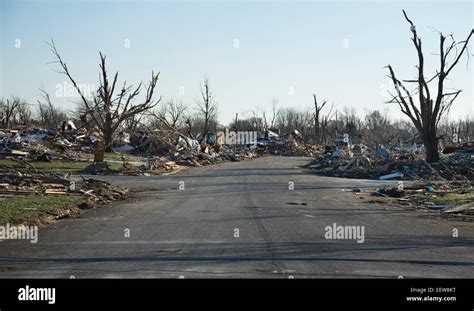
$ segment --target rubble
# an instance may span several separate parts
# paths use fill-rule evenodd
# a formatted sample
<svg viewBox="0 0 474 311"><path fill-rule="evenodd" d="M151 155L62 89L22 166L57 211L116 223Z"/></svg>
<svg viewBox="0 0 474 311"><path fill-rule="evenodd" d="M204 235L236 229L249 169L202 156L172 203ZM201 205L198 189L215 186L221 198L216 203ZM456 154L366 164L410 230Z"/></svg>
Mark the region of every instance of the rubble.
<svg viewBox="0 0 474 311"><path fill-rule="evenodd" d="M93 201L91 202L104 203L111 202L121 198L127 193L128 190L112 187L109 183L93 179L83 177L79 180L71 179L71 175L64 175L56 173L51 173L36 169L32 167L27 162L21 161L25 168L21 170L11 167L2 167L0 170L0 197L9 197L21 195L75 195L84 196Z"/></svg>
<svg viewBox="0 0 474 311"><path fill-rule="evenodd" d="M373 196L394 197L397 198L403 197L405 195L405 191L397 188L386 188L384 189L377 189L373 192L370 194Z"/></svg>
<svg viewBox="0 0 474 311"><path fill-rule="evenodd" d="M315 160L307 165L308 169L315 173L326 176L393 181L398 180L398 187L372 189L368 190L352 189L355 194L366 194L379 199L369 199L370 203L394 204L406 207L438 212L443 215L460 215L464 218L474 214L474 143L465 143L448 149L446 153L441 153L439 163L427 163L423 158L423 149L415 145L409 148L377 148L373 150L362 145L355 145L344 148L340 148L333 146L325 146L324 151L316 155ZM400 182L406 180L411 182L404 183ZM473 218L467 218L469 222Z"/></svg>
<svg viewBox="0 0 474 311"><path fill-rule="evenodd" d="M9 129L0 131L0 159L51 162L59 161L90 162L91 164L80 172L84 174L115 174L140 175L154 173L168 173L172 171L176 172L190 166L200 166L230 161L239 161L264 155L261 149L253 150L241 145L237 146L200 144L197 140L174 133L153 132L149 133L139 132L132 134L121 132L117 133L116 142L112 149L117 155L126 154L139 157L143 161L144 165L132 165L123 159L117 160L123 162L122 169L111 169L110 165L104 163L104 153L98 133L77 128L71 121L64 121L55 129L46 130L42 129Z"/></svg>
<svg viewBox="0 0 474 311"><path fill-rule="evenodd" d="M122 169L112 169L106 165L94 165L104 161L104 153L99 134L93 130L78 128L71 122L65 121L56 129L5 129L0 131L0 159L17 159L31 161L53 162L58 161L86 161L93 163L81 172L89 174L125 174L129 175L163 173L182 170L186 167L209 165L229 161L239 161L266 155L297 156L311 157L316 159L307 167L319 175L350 178L389 180L418 180L422 181L447 180L474 180L474 143L465 143L452 148L442 155L439 163L429 164L423 161L423 148L415 143L407 148L390 148L386 146L370 148L362 144L339 143L334 146L312 145L305 143L300 133L295 130L287 135L283 136L270 131L267 137L259 137L255 143L244 145L225 145L201 143L176 131L157 130L150 132L118 132L112 149L117 155L126 154L139 157L144 164L134 165L121 159L115 161L123 162ZM212 143L213 137L207 140Z"/></svg>
<svg viewBox="0 0 474 311"><path fill-rule="evenodd" d="M320 153L316 156L316 160L306 166L314 172L321 175L337 177L367 179L392 180L417 180L422 181L449 180L466 181L468 182L474 180L474 157L469 148L457 148L455 153L441 154L441 160L437 163L430 164L425 161L419 147L415 153L412 148L402 150L398 149L378 148L374 150L356 145L352 148L347 148L339 149L335 147L326 146L324 153Z"/></svg>
<svg viewBox="0 0 474 311"><path fill-rule="evenodd" d="M442 209L442 212L445 213L470 213L474 214L474 203L470 203L460 206L448 206Z"/></svg>
<svg viewBox="0 0 474 311"><path fill-rule="evenodd" d="M458 215L469 221L473 221L474 211L474 188L469 184L465 182L456 182L458 181L446 182L418 182L402 187L398 187L370 189L364 189L361 191L351 191L358 195L367 195L367 198L372 197L378 197L377 200L369 199L367 203L380 203L386 205L393 205L404 208L435 212L442 216L454 216Z"/></svg>

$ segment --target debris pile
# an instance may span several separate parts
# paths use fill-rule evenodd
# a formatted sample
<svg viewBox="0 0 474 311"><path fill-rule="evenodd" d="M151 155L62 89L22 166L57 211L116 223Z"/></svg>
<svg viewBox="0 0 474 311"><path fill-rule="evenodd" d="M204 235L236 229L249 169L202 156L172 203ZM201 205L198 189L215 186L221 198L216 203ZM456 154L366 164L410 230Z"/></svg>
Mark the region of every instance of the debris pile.
<svg viewBox="0 0 474 311"><path fill-rule="evenodd" d="M256 149L245 145L209 145L173 132L154 132L150 133L140 132L129 134L125 132L117 133L113 148L115 156L108 155L107 162L102 162L104 154L102 151L101 160L97 160L97 152L100 141L98 133L76 128L67 125L62 128L48 130L38 129L11 129L0 131L0 159L51 162L61 161L82 162L90 162L90 164L79 173L86 174L125 174L129 175L144 174L178 171L187 166L200 166L230 161L239 161L261 156L265 153L261 148ZM134 162L129 161L127 155L136 158ZM113 163L122 165L114 165L114 169L110 168Z"/></svg>
<svg viewBox="0 0 474 311"><path fill-rule="evenodd" d="M108 203L119 199L126 195L127 190L111 186L109 183L93 179L83 177L79 180L72 180L69 175L64 175L56 173L50 173L36 169L24 161L20 161L24 165L24 169L19 169L11 167L2 167L0 170L0 197L11 197L20 195L77 195L86 197L90 203Z"/></svg>
<svg viewBox="0 0 474 311"><path fill-rule="evenodd" d="M316 160L308 165L311 170L321 175L348 178L391 180L474 180L474 143L465 143L455 147L446 147L439 163L429 164L423 160L423 147L415 143L409 148L389 148L381 146L374 149L361 144L337 144L333 146L311 145L307 144L300 133L296 130L282 138L277 134L269 131L272 135L258 137L256 141L249 142L239 145L223 145L194 139L174 130L157 130L153 132L116 133L112 150L116 155L114 160L108 153L107 163L103 162L104 154L100 155L100 135L92 130L78 129L70 122L65 122L56 129L5 129L0 131L0 159L6 159L49 162L59 161L90 162L91 164L82 170L82 174L124 174L128 175L165 173L176 172L190 166L195 167L231 161L239 161L265 155L298 156L312 157ZM132 161L125 156L127 154L137 159Z"/></svg>
<svg viewBox="0 0 474 311"><path fill-rule="evenodd" d="M289 156L314 157L320 152L317 146L304 144L300 143L299 144L295 142L291 144L284 141L277 143L275 142L268 145L265 150L268 154L272 155Z"/></svg>
<svg viewBox="0 0 474 311"><path fill-rule="evenodd" d="M474 180L474 152L466 148L461 148L450 154L442 154L439 162L430 164L423 160L423 155L418 147L418 151L397 149L391 150L381 147L374 151L362 145L355 145L350 148L340 149L326 145L324 152L317 155L316 160L307 166L314 172L326 176L365 179L394 180L408 180L431 181L439 180L460 181L470 181Z"/></svg>
<svg viewBox="0 0 474 311"><path fill-rule="evenodd" d="M251 159L255 157L263 155L256 150L249 150L243 147L237 148L222 146L215 146L214 148L210 146L205 146L204 151L198 150L194 151L184 150L163 156L152 156L147 158L144 162L137 165L132 165L124 161L123 169L116 173L127 175L144 175L160 173L176 173L188 167L197 167L225 162L233 162ZM86 172L95 174L100 173L114 173L107 166L103 165L93 171Z"/></svg>
<svg viewBox="0 0 474 311"><path fill-rule="evenodd" d="M89 133L82 129L67 130L63 131L58 129L32 129L28 130L12 129L0 130L0 159L10 158L25 159L36 161L49 161L76 158L78 153L92 153L95 145L98 140L98 133Z"/></svg>
<svg viewBox="0 0 474 311"><path fill-rule="evenodd" d="M463 182L440 182L436 183L419 183L403 187L389 188L380 188L370 192L371 196L383 198L387 200L395 200L397 204L402 206L430 211L438 211L442 214L457 214L474 216L474 189L469 183ZM387 201L381 201L380 203L387 203ZM371 201L375 203L376 201Z"/></svg>

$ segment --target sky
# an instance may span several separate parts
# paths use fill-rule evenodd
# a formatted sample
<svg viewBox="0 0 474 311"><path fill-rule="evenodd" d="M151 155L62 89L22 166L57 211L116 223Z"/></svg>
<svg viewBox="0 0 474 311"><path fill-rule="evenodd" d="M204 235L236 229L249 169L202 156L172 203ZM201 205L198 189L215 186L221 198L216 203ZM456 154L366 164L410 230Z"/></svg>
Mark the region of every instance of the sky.
<svg viewBox="0 0 474 311"><path fill-rule="evenodd" d="M39 99L41 86L50 93L54 104L68 110L74 108L79 99L62 91L67 79L58 72L59 67L45 42L52 38L75 79L87 89L99 86L99 51L107 55L109 75L119 70L119 81L135 85L150 78L152 70L160 73L157 91L165 101L171 99L181 100L190 107L191 114L200 94L200 83L207 75L219 107L219 121L223 124L230 122L237 111L241 117L250 116L252 111L271 114L272 98L277 98L280 107L312 108L312 94L316 93L319 99L326 99L337 108L354 107L359 115L375 109L385 111L393 118L403 117L395 104L385 104L389 98L386 91L391 85L385 66L392 65L399 78L410 79L415 77L417 60L409 25L402 16L402 9L406 10L422 39L425 52L427 76L434 74L438 63L439 35L437 31L454 35L457 40L465 39L474 24L474 2L432 1L344 1L332 2L310 1L140 1L88 1L73 0L51 1L20 1L0 0L0 98L18 96L32 103ZM465 56L451 75L447 86L463 90L449 114L452 119L474 114L473 93L474 85L473 58L469 62ZM474 53L474 46L471 40L470 53Z"/></svg>

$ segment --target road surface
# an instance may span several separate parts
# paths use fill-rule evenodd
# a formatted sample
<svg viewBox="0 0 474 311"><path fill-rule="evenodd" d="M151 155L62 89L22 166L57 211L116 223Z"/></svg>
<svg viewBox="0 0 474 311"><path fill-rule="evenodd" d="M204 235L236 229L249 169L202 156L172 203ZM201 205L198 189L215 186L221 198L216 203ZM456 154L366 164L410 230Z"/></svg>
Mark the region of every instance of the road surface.
<svg viewBox="0 0 474 311"><path fill-rule="evenodd" d="M23 240L0 241L0 278L96 278L337 278L451 278L474 277L474 232L472 223L438 217L435 213L404 209L377 203L369 203L358 194L346 190L397 184L391 180L386 182L343 179L314 176L300 167L310 159L283 157L264 157L253 160L191 169L178 174L169 176L111 177L99 177L136 190L129 200L85 212L76 218L64 219L40 230L38 243L34 244ZM326 239L326 227L334 225L364 227L364 241L360 243L353 239ZM458 232L458 237L453 237L453 232Z"/></svg>

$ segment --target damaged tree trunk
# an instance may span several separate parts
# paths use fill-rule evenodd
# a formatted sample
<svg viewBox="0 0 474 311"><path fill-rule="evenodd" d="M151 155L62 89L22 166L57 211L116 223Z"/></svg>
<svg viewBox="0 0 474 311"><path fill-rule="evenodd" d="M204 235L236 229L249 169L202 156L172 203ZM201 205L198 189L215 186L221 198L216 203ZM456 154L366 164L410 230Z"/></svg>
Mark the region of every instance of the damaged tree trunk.
<svg viewBox="0 0 474 311"><path fill-rule="evenodd" d="M425 159L428 163L437 162L439 159L437 130L439 122L442 116L449 112L451 105L462 90L457 90L445 92L444 82L453 68L457 65L463 54L469 55L467 47L470 40L474 32L472 28L465 41L456 42L453 36L449 36L450 40L450 44L445 47L446 37L440 32L439 46L440 68L432 78L426 80L424 70L424 56L422 48L422 42L417 33L416 28L403 9L404 17L411 26L410 29L413 34L412 40L416 49L418 58L418 63L417 68L418 72L416 80L403 80L403 82L409 83L413 83L417 86L415 90L409 90L396 76L392 67L388 64L389 74L396 91L396 94L391 94L392 98L389 102L397 103L404 114L408 116L418 131L423 140L426 154ZM428 84L436 79L437 77L436 98L431 91ZM455 56L450 59L449 56L454 49ZM419 101L417 106L415 102L416 98Z"/></svg>
<svg viewBox="0 0 474 311"><path fill-rule="evenodd" d="M325 99L321 105L322 106L318 106L318 104L316 94L313 94L314 104L315 109L314 116L314 120L315 140L315 144L316 144L320 143L322 139L320 131L320 124L321 126L320 119L320 114L322 109L323 109L327 102Z"/></svg>
<svg viewBox="0 0 474 311"><path fill-rule="evenodd" d="M425 160L429 163L438 162L439 160L439 153L438 148L439 138L435 135L430 135L432 136L423 137L423 142L425 149L425 155L426 153Z"/></svg>
<svg viewBox="0 0 474 311"><path fill-rule="evenodd" d="M103 131L104 145L105 152L112 152L113 142L113 133L111 129L111 125L107 126L107 124Z"/></svg>

